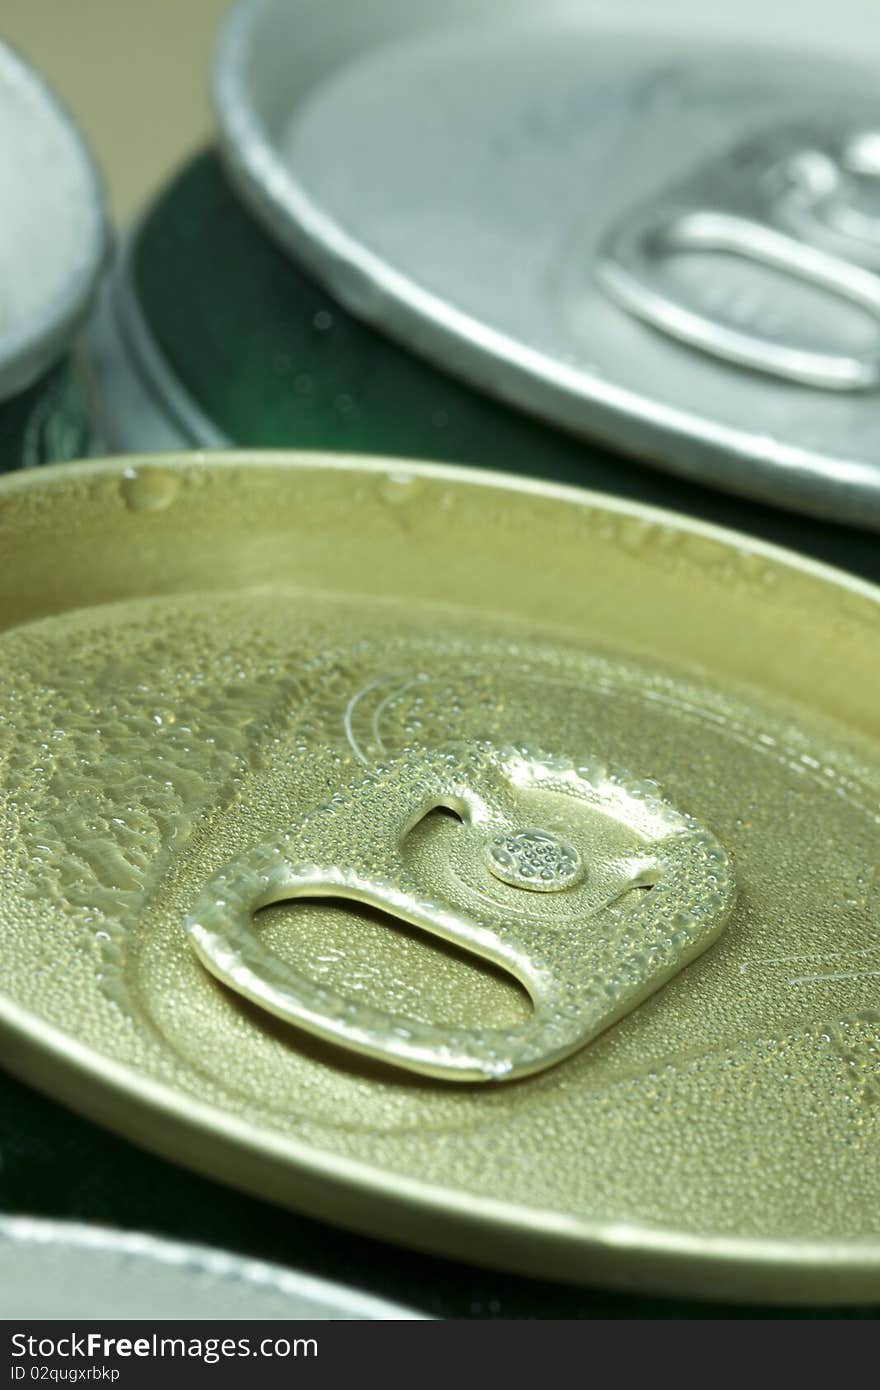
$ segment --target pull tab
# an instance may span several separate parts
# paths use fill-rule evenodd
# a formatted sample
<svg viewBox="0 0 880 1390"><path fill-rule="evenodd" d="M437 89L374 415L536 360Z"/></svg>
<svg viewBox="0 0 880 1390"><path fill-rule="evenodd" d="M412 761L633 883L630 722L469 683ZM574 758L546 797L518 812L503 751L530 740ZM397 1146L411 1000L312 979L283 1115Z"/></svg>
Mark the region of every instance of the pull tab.
<svg viewBox="0 0 880 1390"><path fill-rule="evenodd" d="M805 385L832 390L866 390L880 385L880 278L871 267L880 267L880 221L865 185L880 190L880 136L797 126L747 141L696 172L664 196L632 211L607 234L600 248L596 274L605 291L631 313L682 342L730 362ZM753 268L755 282L749 295L731 291L731 306L725 306L723 266L713 278L712 295L691 301L664 271L671 258L708 252L721 253ZM787 332L778 326L780 294L761 292L760 275L769 272L830 297L825 305L795 314ZM815 337L829 339L835 321L840 329L841 346L815 346ZM708 298L719 305L709 312Z"/></svg>
<svg viewBox="0 0 880 1390"><path fill-rule="evenodd" d="M780 163L773 176L779 187L779 215L803 237L859 263L880 269L880 131L864 130L854 132L843 130L834 134L817 134Z"/></svg>
<svg viewBox="0 0 880 1390"><path fill-rule="evenodd" d="M465 1082L512 1078L544 1069L574 1051L652 992L717 937L733 904L734 886L729 858L713 836L670 806L654 787L601 767L578 766L525 751L472 743L409 752L370 773L275 837L230 864L212 878L186 925L198 957L220 981L287 1022L354 1051L429 1076ZM263 947L251 923L260 907L305 896L342 898L364 903L454 943L510 971L529 991L535 1010L527 1023L507 1029L469 1029L423 1024L338 995L301 975ZM455 811L462 821L453 852L433 870L434 883L421 882L408 852L407 837L430 811L441 806Z"/></svg>

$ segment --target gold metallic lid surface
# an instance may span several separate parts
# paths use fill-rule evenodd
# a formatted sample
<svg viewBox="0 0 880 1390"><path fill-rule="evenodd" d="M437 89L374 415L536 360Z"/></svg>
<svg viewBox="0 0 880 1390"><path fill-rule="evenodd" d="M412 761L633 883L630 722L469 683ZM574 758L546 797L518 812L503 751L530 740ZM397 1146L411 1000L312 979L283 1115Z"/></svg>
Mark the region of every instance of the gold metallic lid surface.
<svg viewBox="0 0 880 1390"><path fill-rule="evenodd" d="M869 1298L880 1292L880 900L880 594L855 580L692 521L583 492L445 468L293 455L191 455L52 468L0 481L0 813L4 885L0 908L4 1057L12 1070L161 1153L287 1204L406 1243L553 1277L748 1297L814 1300Z"/></svg>

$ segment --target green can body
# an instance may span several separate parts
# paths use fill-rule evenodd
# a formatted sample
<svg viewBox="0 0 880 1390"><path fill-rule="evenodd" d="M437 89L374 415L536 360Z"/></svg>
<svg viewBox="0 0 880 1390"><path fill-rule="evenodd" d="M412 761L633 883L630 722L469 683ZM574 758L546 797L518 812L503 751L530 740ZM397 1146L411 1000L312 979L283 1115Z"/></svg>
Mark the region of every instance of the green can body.
<svg viewBox="0 0 880 1390"><path fill-rule="evenodd" d="M880 553L875 534L791 514L666 475L602 445L578 439L529 414L506 407L417 356L349 313L308 273L273 242L236 199L215 154L205 151L189 163L161 194L133 236L104 300L102 333L92 335L90 356L94 391L105 441L111 452L168 447L289 447L457 462L567 482L674 509L757 535L874 579L880 578ZM106 363L125 364L124 381L105 369Z"/></svg>

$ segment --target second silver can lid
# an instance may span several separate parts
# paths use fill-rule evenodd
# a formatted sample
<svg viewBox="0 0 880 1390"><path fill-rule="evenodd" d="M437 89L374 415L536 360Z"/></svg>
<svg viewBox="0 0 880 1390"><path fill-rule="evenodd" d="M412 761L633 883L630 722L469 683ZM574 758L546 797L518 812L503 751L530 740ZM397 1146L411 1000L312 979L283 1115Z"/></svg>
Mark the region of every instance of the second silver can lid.
<svg viewBox="0 0 880 1390"><path fill-rule="evenodd" d="M662 27L651 4L556 3L548 7L458 0L439 11L386 0L351 6L345 22L312 1L248 0L235 9L220 42L215 89L227 162L239 190L278 240L308 264L349 309L481 388L582 435L598 437L680 474L797 510L880 529L880 110L874 75L858 61L880 53L880 23L869 0L850 0L831 16L821 6L745 4L726 17L688 0L664 6Z"/></svg>

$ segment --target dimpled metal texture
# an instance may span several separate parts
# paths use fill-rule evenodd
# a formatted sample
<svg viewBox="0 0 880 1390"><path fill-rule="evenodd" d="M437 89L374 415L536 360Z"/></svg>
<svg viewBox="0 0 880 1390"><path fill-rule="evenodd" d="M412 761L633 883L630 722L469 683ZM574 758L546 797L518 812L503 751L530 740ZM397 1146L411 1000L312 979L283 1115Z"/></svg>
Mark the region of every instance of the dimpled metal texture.
<svg viewBox="0 0 880 1390"><path fill-rule="evenodd" d="M524 830L501 831L488 839L484 847L483 855L487 868L496 877L514 886L535 891L560 891L577 882L583 871L582 859L577 850L559 835L545 830L530 829Z"/></svg>
<svg viewBox="0 0 880 1390"><path fill-rule="evenodd" d="M733 903L733 878L729 859L714 837L666 803L649 784L595 764L579 767L558 757L478 742L412 750L373 772L216 874L186 924L198 955L217 978L272 1013L328 1040L410 1070L452 1080L508 1080L540 1070L568 1055L643 999L715 938ZM296 898L324 896L365 903L487 958L519 978L535 1003L534 1015L515 1028L461 1028L423 1023L380 1010L367 999L346 998L292 970L262 945L252 929L252 914L259 908ZM446 892L414 873L405 843L412 828L441 806L460 815L477 881ZM520 890L543 871L569 896L541 902L491 893L491 880L480 882L479 861L501 849L512 859L522 843L550 845L556 857L530 855L507 872L508 885ZM590 851L590 826L598 814L627 829L639 844L637 852L595 855L589 880L577 890L572 870ZM516 830L536 804L552 813L583 846L581 854L553 833Z"/></svg>
<svg viewBox="0 0 880 1390"><path fill-rule="evenodd" d="M880 603L874 589L753 542L682 518L592 494L461 470L332 457L238 455L71 464L0 478L0 1036L4 1066L148 1147L272 1200L403 1243L554 1278L777 1300L873 1300L880 1280L880 989ZM223 984L200 963L184 926L214 877L323 805L346 802L399 760L462 744L562 754L592 788L621 767L713 833L735 867L736 899L718 939L605 1029L550 1068L500 1084L455 1084L385 1064L286 1023ZM512 970L366 903L309 896L256 910L253 935L282 967L338 997L432 1029L505 1031L527 1025L534 1005ZM407 831L400 850L412 879L438 901L465 906L480 892L545 921L601 888L608 865L644 855L647 837L598 807L560 798L536 784L517 812L517 830L549 830L583 855L583 877L566 891L531 893L492 876L459 811L438 806ZM590 919L590 949L631 923L655 891L641 886Z"/></svg>

